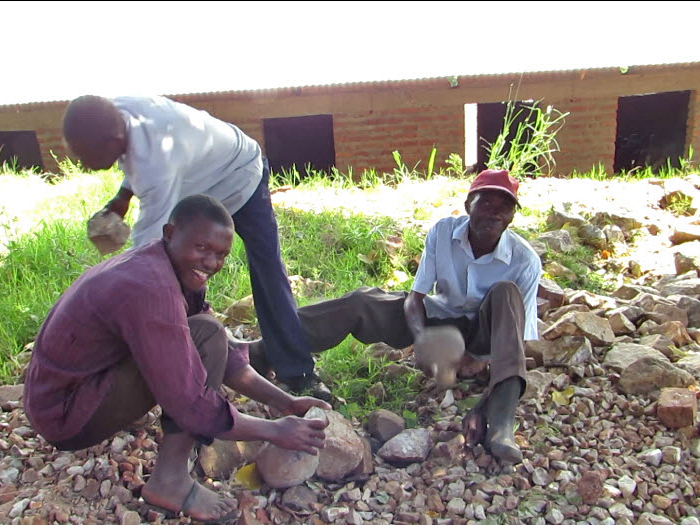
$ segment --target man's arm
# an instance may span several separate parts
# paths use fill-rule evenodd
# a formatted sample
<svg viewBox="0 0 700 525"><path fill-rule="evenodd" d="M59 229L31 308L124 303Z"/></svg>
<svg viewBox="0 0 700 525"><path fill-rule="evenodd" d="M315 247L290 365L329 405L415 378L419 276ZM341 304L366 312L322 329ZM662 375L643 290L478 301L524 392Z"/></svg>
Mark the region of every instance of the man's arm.
<svg viewBox="0 0 700 525"><path fill-rule="evenodd" d="M286 415L294 414L300 416L304 415L307 410L313 406L328 410L333 409L330 405L322 400L311 397L298 397L288 394L257 373L249 364L233 371L224 378L224 383L237 392L277 410Z"/></svg>
<svg viewBox="0 0 700 525"><path fill-rule="evenodd" d="M122 186L119 190L114 198L113 198L105 205L104 210L113 212L120 216L123 219L127 212L129 207L130 201L134 193L129 189Z"/></svg>

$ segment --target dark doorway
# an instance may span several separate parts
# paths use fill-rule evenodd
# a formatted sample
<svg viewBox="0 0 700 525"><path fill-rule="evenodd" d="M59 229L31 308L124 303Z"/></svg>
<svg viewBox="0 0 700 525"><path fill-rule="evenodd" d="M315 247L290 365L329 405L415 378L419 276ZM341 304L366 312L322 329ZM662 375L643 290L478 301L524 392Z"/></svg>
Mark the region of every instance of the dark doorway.
<svg viewBox="0 0 700 525"><path fill-rule="evenodd" d="M488 154L487 147L494 142L503 129L507 106L507 102L498 102L494 103L479 103L477 106L477 133L478 147L476 171L478 172L486 168L486 164L488 160ZM510 148L510 143L514 138L518 125L522 122L531 117L531 108L535 102L531 101L515 101L513 113L515 117L507 138L506 153ZM526 132L526 138L529 131L529 128Z"/></svg>
<svg viewBox="0 0 700 525"><path fill-rule="evenodd" d="M0 165L5 163L17 169L37 169L43 172L43 163L37 137L35 131L0 131Z"/></svg>
<svg viewBox="0 0 700 525"><path fill-rule="evenodd" d="M333 122L332 115L323 114L306 116L279 118L268 118L263 120L265 147L265 153L269 161L271 169L274 173L281 174L283 170L290 170L294 165L301 178L307 177L307 165L316 170L322 170L329 174L331 169L335 164L335 154L333 134Z"/></svg>
<svg viewBox="0 0 700 525"><path fill-rule="evenodd" d="M679 157L684 157L690 90L620 97L618 102L614 168L615 172L637 168L651 167L655 170L665 166L669 162L672 167L679 167Z"/></svg>

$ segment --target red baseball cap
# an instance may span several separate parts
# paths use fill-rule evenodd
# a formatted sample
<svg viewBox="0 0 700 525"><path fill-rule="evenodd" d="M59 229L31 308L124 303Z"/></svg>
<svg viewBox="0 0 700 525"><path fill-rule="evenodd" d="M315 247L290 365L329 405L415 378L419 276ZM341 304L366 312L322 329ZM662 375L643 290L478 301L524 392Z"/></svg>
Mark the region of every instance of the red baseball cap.
<svg viewBox="0 0 700 525"><path fill-rule="evenodd" d="M519 183L516 179L509 175L508 170L494 170L488 169L479 173L477 177L473 181L470 187L468 194L479 191L492 189L506 192L510 195L517 201L517 194Z"/></svg>

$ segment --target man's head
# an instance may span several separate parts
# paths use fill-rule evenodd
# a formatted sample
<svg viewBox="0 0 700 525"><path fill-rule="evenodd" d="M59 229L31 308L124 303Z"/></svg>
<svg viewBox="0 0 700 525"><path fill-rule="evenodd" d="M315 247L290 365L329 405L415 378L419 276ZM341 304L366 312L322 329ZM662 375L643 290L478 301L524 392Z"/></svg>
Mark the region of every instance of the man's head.
<svg viewBox="0 0 700 525"><path fill-rule="evenodd" d="M126 125L116 106L108 99L96 96L86 95L75 99L67 107L63 121L63 132L64 138L71 152L89 169L106 169L112 166L116 161L126 150Z"/></svg>
<svg viewBox="0 0 700 525"><path fill-rule="evenodd" d="M465 208L470 217L470 241L479 239L486 246L495 244L505 230L513 220L515 211L518 206L517 195L519 183L505 170L484 170L472 182L465 204Z"/></svg>
<svg viewBox="0 0 700 525"><path fill-rule="evenodd" d="M168 223L163 226L163 238L167 253L183 288L192 291L201 290L206 284L207 280L221 269L230 251L233 239L234 229L233 221L228 211L219 201L206 195L194 195L182 199L175 207L171 213Z"/></svg>

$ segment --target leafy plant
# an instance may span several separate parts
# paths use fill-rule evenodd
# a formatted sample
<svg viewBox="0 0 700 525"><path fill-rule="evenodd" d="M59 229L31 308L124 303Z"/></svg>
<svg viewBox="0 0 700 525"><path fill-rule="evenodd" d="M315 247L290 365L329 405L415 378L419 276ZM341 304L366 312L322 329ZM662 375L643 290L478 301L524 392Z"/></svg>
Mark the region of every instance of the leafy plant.
<svg viewBox="0 0 700 525"><path fill-rule="evenodd" d="M518 109L515 101L509 98L506 107L502 129L492 144L487 142L486 149L488 153L487 168L492 169L506 169L515 177L522 181L526 176L537 177L543 174L552 172L555 166L554 154L560 150L556 139L557 132L563 127L565 118L570 113L562 113L549 104L544 110L540 106L540 100L528 105L524 105Z"/></svg>

